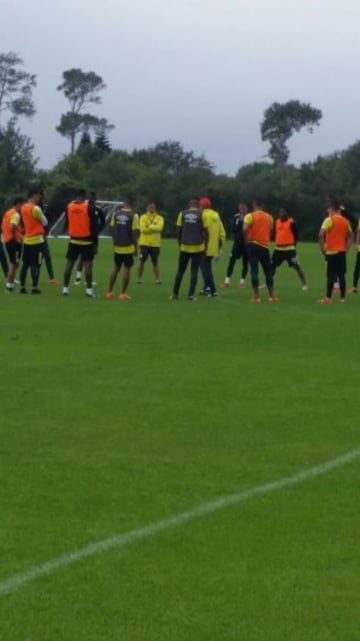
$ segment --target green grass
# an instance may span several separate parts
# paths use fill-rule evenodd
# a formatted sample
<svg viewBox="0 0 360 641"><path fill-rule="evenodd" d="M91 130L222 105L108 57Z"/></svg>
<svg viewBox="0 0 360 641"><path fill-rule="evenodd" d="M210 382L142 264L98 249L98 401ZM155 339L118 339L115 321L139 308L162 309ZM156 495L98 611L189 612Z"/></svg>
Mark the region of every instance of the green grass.
<svg viewBox="0 0 360 641"><path fill-rule="evenodd" d="M240 292L235 285L216 300L185 301L168 302L177 261L175 244L167 240L162 251L162 288L153 285L148 264L143 286L131 285L132 302L85 300L83 289L72 287L70 299L60 297L61 289L43 284L44 296L1 295L0 316L3 372L1 397L0 458L0 580L90 543L173 515L216 497L283 477L330 459L359 446L358 419L359 356L357 342L360 317L360 302L355 296L344 305L320 306L315 302L324 292L324 265L315 246L303 246L300 251L311 289L303 293L294 273L285 266L278 271L277 288L281 303L251 306L249 288ZM359 489L359 465L355 462L318 479L240 504L180 527L82 561L26 585L15 594L0 597L0 641L359 641L360 635ZM104 293L112 263L110 243L103 240L95 271L100 293ZM57 274L63 270L65 243L59 240L52 242ZM218 282L223 278L226 262L216 265Z"/></svg>

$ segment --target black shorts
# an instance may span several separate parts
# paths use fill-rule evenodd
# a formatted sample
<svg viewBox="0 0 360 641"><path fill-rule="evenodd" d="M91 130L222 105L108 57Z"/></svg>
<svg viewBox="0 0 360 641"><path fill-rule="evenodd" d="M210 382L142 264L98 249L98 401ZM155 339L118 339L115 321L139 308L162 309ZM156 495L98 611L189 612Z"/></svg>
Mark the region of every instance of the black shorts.
<svg viewBox="0 0 360 641"><path fill-rule="evenodd" d="M298 265L297 254L296 249L284 250L277 250L275 249L272 256L272 263L274 267L278 267L285 261L287 262L289 267L292 268L296 267Z"/></svg>
<svg viewBox="0 0 360 641"><path fill-rule="evenodd" d="M347 270L346 252L337 252L339 253L326 255L327 268L328 274L330 274L338 276L345 275Z"/></svg>
<svg viewBox="0 0 360 641"><path fill-rule="evenodd" d="M121 268L123 264L125 267L129 268L133 267L134 263L134 254L122 254L114 252L114 262L117 267Z"/></svg>
<svg viewBox="0 0 360 641"><path fill-rule="evenodd" d="M22 244L13 239L4 244L8 255L9 261L11 264L15 264L16 266L19 262L22 254Z"/></svg>
<svg viewBox="0 0 360 641"><path fill-rule="evenodd" d="M30 245L24 244L23 249L22 257L23 263L29 266L40 266L42 262L44 246L43 242L38 244Z"/></svg>
<svg viewBox="0 0 360 641"><path fill-rule="evenodd" d="M159 259L160 251L160 247L140 246L140 251L139 258L142 262L146 262L149 256L153 265L157 265Z"/></svg>
<svg viewBox="0 0 360 641"><path fill-rule="evenodd" d="M69 243L66 257L68 261L75 262L81 257L84 262L91 262L95 256L94 248L95 250L94 243L87 245L81 245L70 242Z"/></svg>

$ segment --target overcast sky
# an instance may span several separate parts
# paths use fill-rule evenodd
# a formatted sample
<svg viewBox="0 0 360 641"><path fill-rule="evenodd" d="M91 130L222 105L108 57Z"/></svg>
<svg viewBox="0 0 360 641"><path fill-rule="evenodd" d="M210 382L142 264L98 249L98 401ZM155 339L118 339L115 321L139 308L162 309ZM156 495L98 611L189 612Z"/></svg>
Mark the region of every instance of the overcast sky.
<svg viewBox="0 0 360 641"><path fill-rule="evenodd" d="M34 139L41 167L50 167L68 150L68 144L54 129L61 115L67 108L66 102L56 90L63 70L74 67L97 71L108 85L103 94L103 104L93 111L116 125L111 137L112 146L130 149L148 146L165 139L179 140L187 147L206 155L219 171L234 173L240 165L263 159L267 149L260 141L259 126L265 108L275 101L297 99L310 102L323 111L325 117L313 136L305 133L295 136L291 144L293 162L299 163L347 146L360 137L360 90L359 86L360 40L359 36L360 0L4 0L0 0L0 48L3 52L14 50L23 58L27 69L39 77L35 95L37 114L30 123L21 122L21 126Z"/></svg>

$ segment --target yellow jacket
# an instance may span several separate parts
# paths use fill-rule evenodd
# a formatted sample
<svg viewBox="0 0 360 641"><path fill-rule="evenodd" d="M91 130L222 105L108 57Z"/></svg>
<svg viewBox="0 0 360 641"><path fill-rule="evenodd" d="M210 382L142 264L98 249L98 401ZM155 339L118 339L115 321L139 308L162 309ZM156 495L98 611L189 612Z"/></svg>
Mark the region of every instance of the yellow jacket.
<svg viewBox="0 0 360 641"><path fill-rule="evenodd" d="M164 218L160 215L156 213L152 214L148 212L145 213L140 216L140 235L139 246L160 247L161 241L161 233L164 227Z"/></svg>
<svg viewBox="0 0 360 641"><path fill-rule="evenodd" d="M219 254L220 244L220 240L222 243L226 239L226 235L224 227L220 217L219 213L214 210L210 209L204 209L203 213L207 222L208 235L209 233L206 255L210 257L214 257Z"/></svg>

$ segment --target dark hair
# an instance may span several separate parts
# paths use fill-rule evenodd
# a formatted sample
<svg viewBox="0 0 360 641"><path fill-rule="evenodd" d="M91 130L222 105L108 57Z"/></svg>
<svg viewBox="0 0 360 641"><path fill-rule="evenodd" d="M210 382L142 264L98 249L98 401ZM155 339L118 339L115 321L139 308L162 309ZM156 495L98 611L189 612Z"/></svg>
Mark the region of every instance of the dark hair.
<svg viewBox="0 0 360 641"><path fill-rule="evenodd" d="M262 207L264 206L263 199L262 199L258 197L254 197L252 202L253 204L254 205L258 205L256 206Z"/></svg>
<svg viewBox="0 0 360 641"><path fill-rule="evenodd" d="M16 205L25 203L25 199L26 200L23 196L16 196L13 200L12 204L14 205L12 206L16 206Z"/></svg>
<svg viewBox="0 0 360 641"><path fill-rule="evenodd" d="M76 189L75 196L79 198L85 199L87 194L86 195L86 190L82 188Z"/></svg>
<svg viewBox="0 0 360 641"><path fill-rule="evenodd" d="M335 199L334 198L331 202L331 209L335 210L339 210L341 207L341 202L339 200Z"/></svg>
<svg viewBox="0 0 360 641"><path fill-rule="evenodd" d="M134 197L131 195L129 195L123 198L124 205L125 204L126 204L130 206L133 206L134 202Z"/></svg>
<svg viewBox="0 0 360 641"><path fill-rule="evenodd" d="M33 185L33 186L30 187L28 191L28 197L30 198L34 196L35 195L41 195L43 194L43 190L38 186Z"/></svg>

